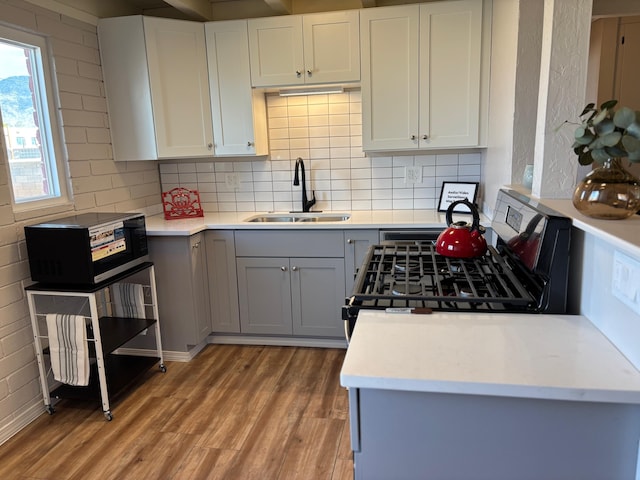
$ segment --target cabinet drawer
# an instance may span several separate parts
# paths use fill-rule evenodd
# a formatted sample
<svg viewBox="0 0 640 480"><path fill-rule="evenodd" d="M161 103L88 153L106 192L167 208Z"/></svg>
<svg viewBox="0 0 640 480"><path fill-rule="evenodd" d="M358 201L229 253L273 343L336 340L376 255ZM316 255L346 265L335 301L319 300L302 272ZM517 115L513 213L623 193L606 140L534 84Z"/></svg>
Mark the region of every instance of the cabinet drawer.
<svg viewBox="0 0 640 480"><path fill-rule="evenodd" d="M235 238L236 256L243 257L249 256L254 257L291 257L295 256L310 257L327 257L344 258L343 234L341 230L326 230L286 231L280 230L276 231L270 230L244 230L235 232Z"/></svg>

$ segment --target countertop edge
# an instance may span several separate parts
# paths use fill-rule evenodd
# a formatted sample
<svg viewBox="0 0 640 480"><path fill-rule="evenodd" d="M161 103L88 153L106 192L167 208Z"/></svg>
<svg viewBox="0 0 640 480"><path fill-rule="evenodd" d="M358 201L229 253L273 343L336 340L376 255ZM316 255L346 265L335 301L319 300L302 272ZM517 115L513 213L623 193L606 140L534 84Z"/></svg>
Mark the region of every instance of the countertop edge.
<svg viewBox="0 0 640 480"><path fill-rule="evenodd" d="M530 399L574 401L604 403L640 404L640 392L619 390L620 391L578 389L574 388L553 387L549 386L545 387L508 384L496 384L477 382L456 382L432 381L397 378L392 379L386 378L367 377L356 375L340 374L340 385L346 388L351 388L400 391L422 393L463 394L464 395L489 396Z"/></svg>

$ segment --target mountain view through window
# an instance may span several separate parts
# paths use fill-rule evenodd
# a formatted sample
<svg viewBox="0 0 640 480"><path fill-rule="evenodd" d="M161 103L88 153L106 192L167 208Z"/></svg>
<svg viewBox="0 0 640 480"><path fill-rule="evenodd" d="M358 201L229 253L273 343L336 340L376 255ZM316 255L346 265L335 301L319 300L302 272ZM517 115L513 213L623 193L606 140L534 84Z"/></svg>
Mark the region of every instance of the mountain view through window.
<svg viewBox="0 0 640 480"><path fill-rule="evenodd" d="M0 38L0 112L6 152L9 164L15 204L25 202L55 197L59 195L55 159L48 137L50 131L39 47L14 43Z"/></svg>

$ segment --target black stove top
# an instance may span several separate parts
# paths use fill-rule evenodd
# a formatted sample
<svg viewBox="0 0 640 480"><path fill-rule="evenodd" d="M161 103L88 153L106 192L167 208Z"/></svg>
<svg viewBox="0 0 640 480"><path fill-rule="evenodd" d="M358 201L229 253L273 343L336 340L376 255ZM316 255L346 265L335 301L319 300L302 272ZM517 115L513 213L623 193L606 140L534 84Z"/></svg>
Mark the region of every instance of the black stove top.
<svg viewBox="0 0 640 480"><path fill-rule="evenodd" d="M490 246L487 255L470 259L453 259L436 254L434 245L380 244L371 247L357 277L354 292L361 306L382 308L393 307L416 307L443 310L479 309L484 310L520 310L535 309L535 299L513 273L506 259Z"/></svg>
<svg viewBox="0 0 640 480"><path fill-rule="evenodd" d="M523 313L566 313L569 253L571 220L513 191L500 190L491 226L496 236L495 242L484 256L465 259L450 258L438 254L433 245L418 242L414 244L388 242L370 247L357 275L352 295L346 299L343 314L349 337L359 309L420 308L444 311L516 312Z"/></svg>

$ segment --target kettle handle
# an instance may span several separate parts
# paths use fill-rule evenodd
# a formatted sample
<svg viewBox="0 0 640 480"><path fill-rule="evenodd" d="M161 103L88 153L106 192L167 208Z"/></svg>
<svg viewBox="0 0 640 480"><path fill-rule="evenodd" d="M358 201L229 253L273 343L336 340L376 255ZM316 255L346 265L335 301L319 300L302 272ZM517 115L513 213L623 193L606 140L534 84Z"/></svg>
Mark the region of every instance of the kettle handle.
<svg viewBox="0 0 640 480"><path fill-rule="evenodd" d="M454 209L457 205L463 204L467 206L470 210L473 216L473 223L471 229L474 230L479 230L480 224L480 219L478 211L474 204L465 198L465 199L452 202L449 206L446 212L446 221L447 225L452 225L453 221L452 216Z"/></svg>

